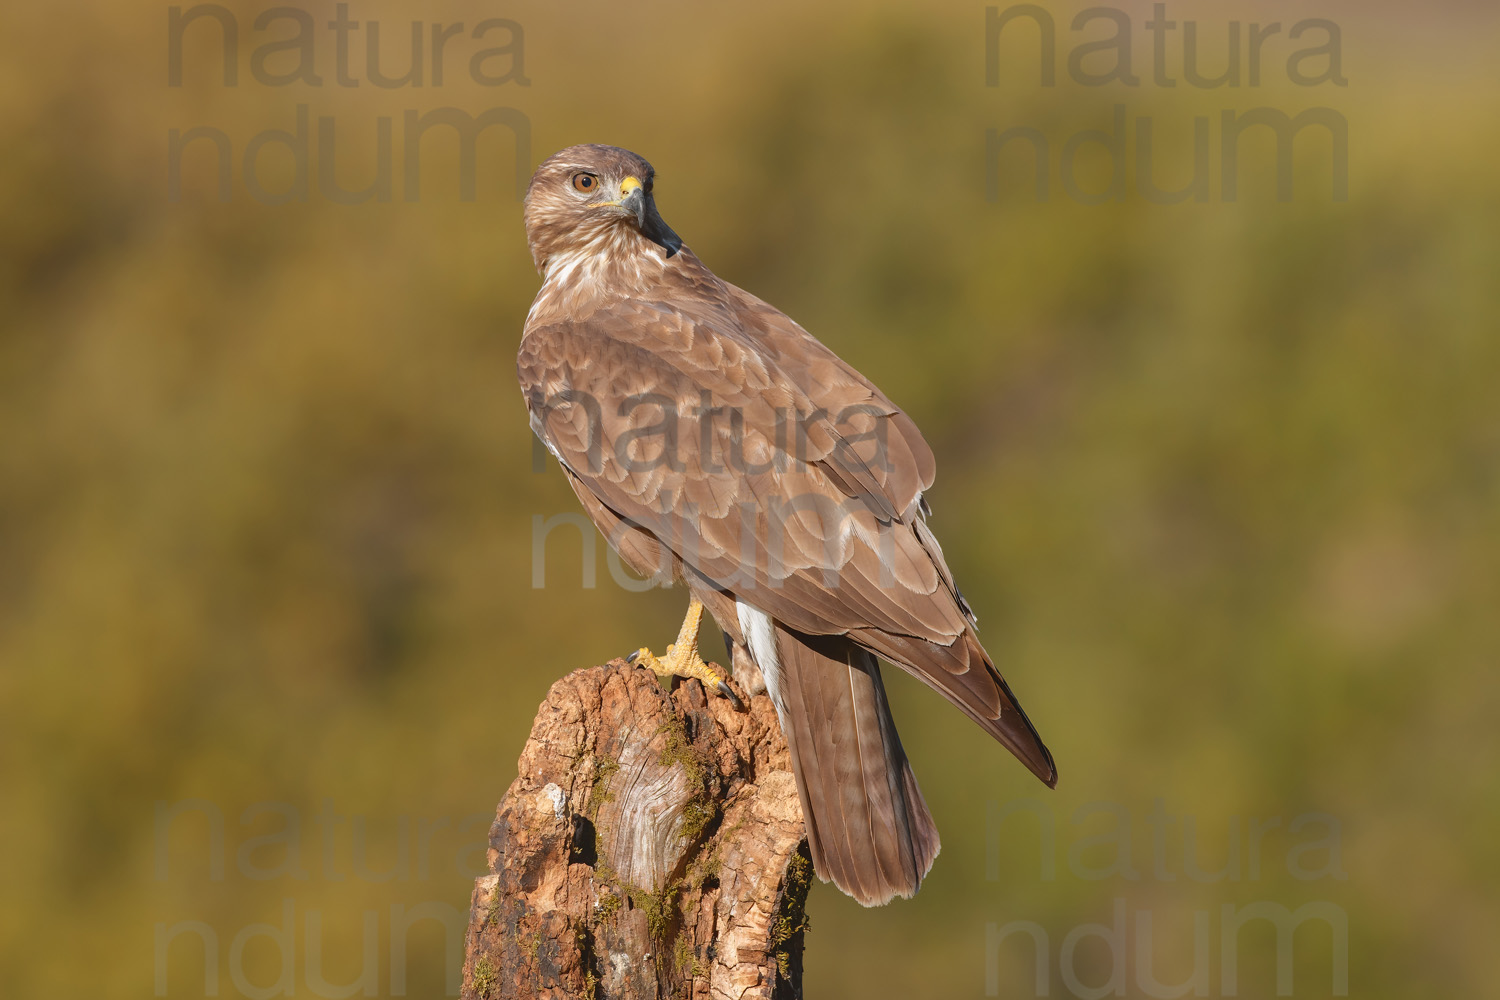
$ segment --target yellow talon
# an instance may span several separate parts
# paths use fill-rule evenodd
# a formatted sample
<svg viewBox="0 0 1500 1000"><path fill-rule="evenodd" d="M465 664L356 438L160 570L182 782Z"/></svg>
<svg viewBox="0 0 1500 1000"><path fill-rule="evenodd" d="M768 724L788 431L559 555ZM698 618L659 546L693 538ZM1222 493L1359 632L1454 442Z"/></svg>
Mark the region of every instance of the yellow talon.
<svg viewBox="0 0 1500 1000"><path fill-rule="evenodd" d="M626 659L631 663L648 667L660 677L691 677L699 679L706 687L718 690L731 700L737 708L743 709L743 704L730 688L725 677L704 662L698 651L698 636L703 610L703 604L694 597L690 603L676 641L668 646L665 655L659 658L646 647L641 648Z"/></svg>

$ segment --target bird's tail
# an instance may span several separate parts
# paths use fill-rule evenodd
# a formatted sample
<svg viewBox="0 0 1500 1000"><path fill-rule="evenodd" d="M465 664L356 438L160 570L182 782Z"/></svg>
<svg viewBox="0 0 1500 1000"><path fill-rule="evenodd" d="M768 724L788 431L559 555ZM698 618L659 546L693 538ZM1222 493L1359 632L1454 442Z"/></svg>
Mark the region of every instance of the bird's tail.
<svg viewBox="0 0 1500 1000"><path fill-rule="evenodd" d="M875 656L842 636L809 636L776 625L776 641L779 663L772 693L788 745L805 818L814 867L821 880L830 881L865 906L882 905L896 896L909 897L915 893L940 849L939 836L896 732Z"/></svg>

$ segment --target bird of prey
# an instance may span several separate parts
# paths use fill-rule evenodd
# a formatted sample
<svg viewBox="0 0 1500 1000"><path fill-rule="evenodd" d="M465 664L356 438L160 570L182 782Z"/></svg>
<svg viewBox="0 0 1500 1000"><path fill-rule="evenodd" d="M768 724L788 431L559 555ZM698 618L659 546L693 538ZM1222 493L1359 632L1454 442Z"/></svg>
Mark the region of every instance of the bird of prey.
<svg viewBox="0 0 1500 1000"><path fill-rule="evenodd" d="M590 517L630 567L643 575L686 584L692 598L680 634L660 658L643 648L632 659L665 675L696 676L713 688L724 680L698 656L698 627L705 608L724 633L734 675L770 695L788 745L816 873L867 907L914 894L940 848L937 832L898 736L882 683L879 659L897 665L932 687L1013 753L1049 787L1057 781L1052 757L977 638L972 612L956 586L931 529L923 493L934 482L935 458L912 420L866 378L777 309L713 274L664 221L654 202L652 165L632 152L600 144L563 149L542 163L531 180L523 209L529 248L544 280L525 323L517 367L532 427L559 463Z"/></svg>

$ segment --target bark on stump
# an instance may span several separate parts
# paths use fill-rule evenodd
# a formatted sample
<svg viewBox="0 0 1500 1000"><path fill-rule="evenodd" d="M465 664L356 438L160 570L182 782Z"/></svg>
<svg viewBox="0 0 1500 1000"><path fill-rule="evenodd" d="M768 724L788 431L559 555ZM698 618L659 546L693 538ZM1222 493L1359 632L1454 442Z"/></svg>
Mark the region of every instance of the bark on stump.
<svg viewBox="0 0 1500 1000"><path fill-rule="evenodd" d="M616 662L575 672L552 685L519 761L519 774L501 801L490 835L490 874L475 881L466 940L462 996L468 1000L508 1000L521 997L656 1000L660 998L799 998L806 897L812 874L789 756L771 703L764 694L747 700L748 711L737 712L727 698L708 695L695 679L665 691L650 671Z"/></svg>

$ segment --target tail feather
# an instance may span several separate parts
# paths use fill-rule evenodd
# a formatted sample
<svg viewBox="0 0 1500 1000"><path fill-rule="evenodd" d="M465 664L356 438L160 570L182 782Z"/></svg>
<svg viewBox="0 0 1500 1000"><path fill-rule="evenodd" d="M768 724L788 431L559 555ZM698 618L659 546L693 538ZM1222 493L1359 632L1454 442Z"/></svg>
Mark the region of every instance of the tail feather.
<svg viewBox="0 0 1500 1000"><path fill-rule="evenodd" d="M808 636L776 625L777 676L771 686L791 753L816 872L864 905L880 905L897 896L910 897L920 885L940 847L939 837L897 734L875 657L843 636Z"/></svg>

